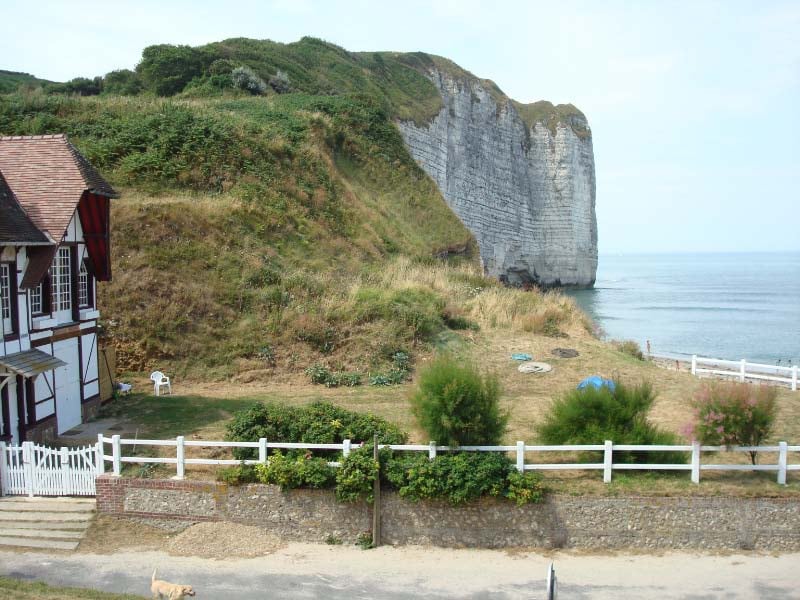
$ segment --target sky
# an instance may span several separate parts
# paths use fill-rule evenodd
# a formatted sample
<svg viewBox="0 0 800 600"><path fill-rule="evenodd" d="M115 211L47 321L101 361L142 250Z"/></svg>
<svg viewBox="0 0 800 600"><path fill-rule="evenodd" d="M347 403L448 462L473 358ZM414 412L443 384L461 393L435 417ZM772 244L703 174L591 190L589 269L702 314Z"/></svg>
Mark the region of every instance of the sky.
<svg viewBox="0 0 800 600"><path fill-rule="evenodd" d="M0 69L22 71L57 81L135 66L144 47L158 43L198 45L235 36L290 42L306 35L322 38L354 51L423 51L448 57L480 77L492 79L512 98L526 103L544 99L557 103L573 103L586 114L592 130L596 166L599 243L600 253L800 251L800 1L722 1L536 2L461 0L348 1L274 0L213 2L174 0L32 2L1 0L0 5Z"/></svg>

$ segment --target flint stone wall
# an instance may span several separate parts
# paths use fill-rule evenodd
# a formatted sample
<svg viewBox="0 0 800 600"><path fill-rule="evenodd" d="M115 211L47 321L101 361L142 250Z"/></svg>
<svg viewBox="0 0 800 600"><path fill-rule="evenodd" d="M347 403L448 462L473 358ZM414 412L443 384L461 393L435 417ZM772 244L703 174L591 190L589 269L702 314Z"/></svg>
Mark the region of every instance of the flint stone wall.
<svg viewBox="0 0 800 600"><path fill-rule="evenodd" d="M424 544L446 547L505 548L666 549L800 551L800 498L658 497L589 497L549 496L544 503L519 507L505 500L485 499L457 508L441 502L410 503L393 492L382 493L382 542L395 545ZM365 503L339 504L331 490L295 490L283 493L276 486L254 485L239 487L201 482L115 478L106 474L97 479L98 511L136 519L183 522L228 521L258 526L288 540L320 542L331 536L352 542L371 528L371 508Z"/></svg>

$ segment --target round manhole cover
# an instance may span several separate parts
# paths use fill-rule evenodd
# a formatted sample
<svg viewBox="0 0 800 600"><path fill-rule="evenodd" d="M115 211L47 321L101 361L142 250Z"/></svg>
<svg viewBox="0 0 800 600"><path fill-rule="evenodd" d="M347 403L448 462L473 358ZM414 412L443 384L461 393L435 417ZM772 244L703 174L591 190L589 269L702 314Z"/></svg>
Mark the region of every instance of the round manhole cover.
<svg viewBox="0 0 800 600"><path fill-rule="evenodd" d="M555 348L550 352L555 356L561 358L573 358L578 356L579 352L576 350L568 348Z"/></svg>
<svg viewBox="0 0 800 600"><path fill-rule="evenodd" d="M538 362L527 362L518 366L518 371L522 373L544 373L548 372L552 370L552 366L546 363Z"/></svg>

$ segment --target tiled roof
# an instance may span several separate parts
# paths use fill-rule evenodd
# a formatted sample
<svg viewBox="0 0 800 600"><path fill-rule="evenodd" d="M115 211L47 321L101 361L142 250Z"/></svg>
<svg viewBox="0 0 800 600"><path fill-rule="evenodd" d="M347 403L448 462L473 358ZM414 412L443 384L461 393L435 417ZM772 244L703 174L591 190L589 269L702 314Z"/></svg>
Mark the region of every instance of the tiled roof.
<svg viewBox="0 0 800 600"><path fill-rule="evenodd" d="M7 244L47 244L51 243L47 236L34 226L17 201L13 193L7 184L0 171L0 245Z"/></svg>
<svg viewBox="0 0 800 600"><path fill-rule="evenodd" d="M57 357L50 355L37 349L30 349L28 350L0 357L0 369L20 375L27 378L33 377L41 373L55 369L66 365L66 363Z"/></svg>
<svg viewBox="0 0 800 600"><path fill-rule="evenodd" d="M118 196L114 190L70 143L64 134L56 135L0 137L0 169L20 204L32 221L39 229L48 233L56 242L60 241L71 219L83 193L87 191L111 197Z"/></svg>

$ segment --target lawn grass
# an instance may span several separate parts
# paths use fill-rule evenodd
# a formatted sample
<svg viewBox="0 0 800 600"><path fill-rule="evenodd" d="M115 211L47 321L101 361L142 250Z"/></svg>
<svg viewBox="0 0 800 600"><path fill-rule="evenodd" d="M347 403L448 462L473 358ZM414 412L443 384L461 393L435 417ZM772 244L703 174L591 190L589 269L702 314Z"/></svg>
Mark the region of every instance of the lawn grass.
<svg viewBox="0 0 800 600"><path fill-rule="evenodd" d="M52 586L39 582L31 582L0 576L0 597L15 600L126 600L141 599L143 596L102 592L89 589Z"/></svg>

